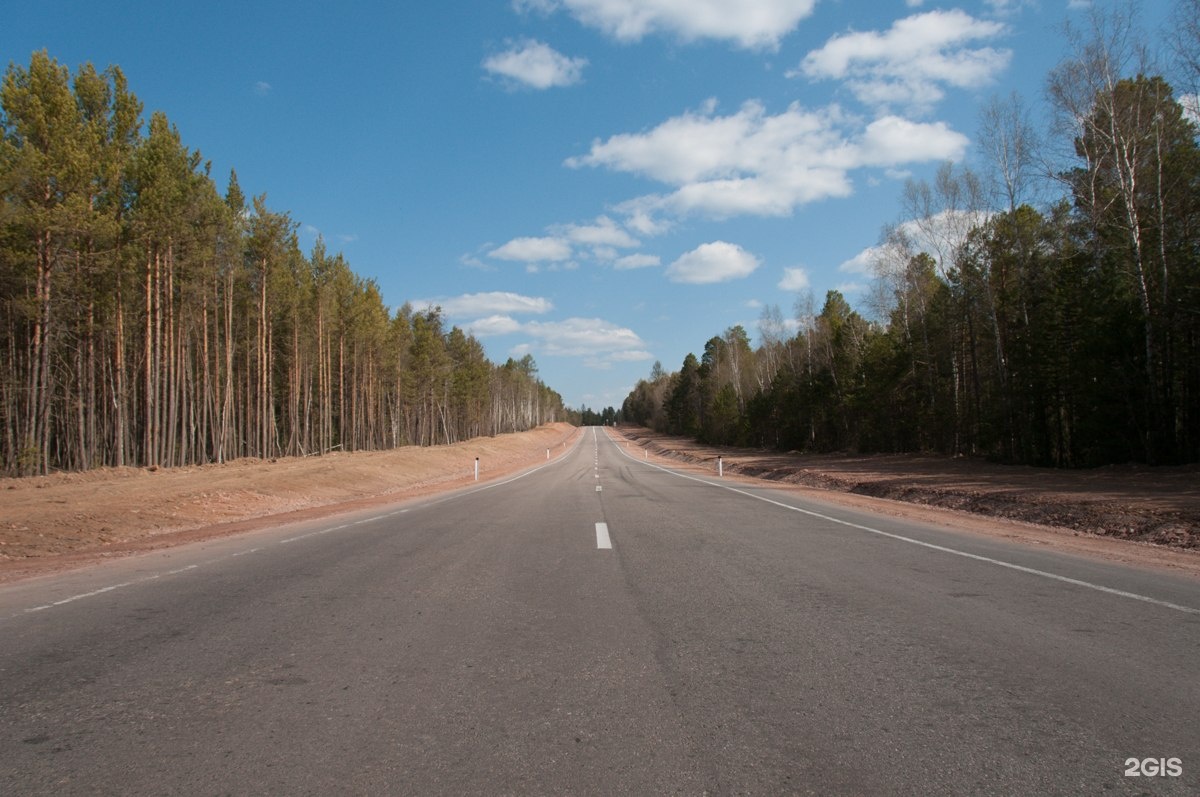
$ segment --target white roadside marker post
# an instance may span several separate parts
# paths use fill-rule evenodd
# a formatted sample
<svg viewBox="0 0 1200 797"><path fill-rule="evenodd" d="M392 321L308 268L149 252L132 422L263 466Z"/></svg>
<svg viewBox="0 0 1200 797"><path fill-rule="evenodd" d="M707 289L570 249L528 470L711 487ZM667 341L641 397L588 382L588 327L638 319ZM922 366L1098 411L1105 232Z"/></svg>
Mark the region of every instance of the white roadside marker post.
<svg viewBox="0 0 1200 797"><path fill-rule="evenodd" d="M476 456L474 464L474 480L478 482L479 476L479 457Z"/></svg>
<svg viewBox="0 0 1200 797"><path fill-rule="evenodd" d="M718 455L718 473L719 477L723 477L723 457Z"/></svg>

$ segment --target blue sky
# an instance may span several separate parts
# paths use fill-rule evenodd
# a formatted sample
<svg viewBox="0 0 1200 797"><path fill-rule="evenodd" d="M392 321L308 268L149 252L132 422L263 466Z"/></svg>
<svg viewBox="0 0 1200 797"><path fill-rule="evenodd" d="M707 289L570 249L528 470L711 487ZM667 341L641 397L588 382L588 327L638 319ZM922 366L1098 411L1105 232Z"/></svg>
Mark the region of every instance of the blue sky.
<svg viewBox="0 0 1200 797"><path fill-rule="evenodd" d="M24 65L41 48L73 69L83 62L120 65L148 112L162 109L179 128L186 144L210 160L219 188L234 167L246 194L266 193L269 207L292 214L307 252L318 234L361 275L376 280L388 305L435 303L482 340L493 360L533 353L543 377L571 406L617 406L657 358L670 371L712 336L739 322L754 336L762 306L776 304L790 317L798 293L842 289L852 304L864 303L869 276L853 269L857 257L877 242L883 225L898 222L905 178L929 178L945 159L972 165L981 103L1016 90L1036 108L1047 74L1063 53L1062 22L1087 8L1081 0L997 0L955 3L910 0L509 0L441 2L40 2L9 8L0 27L0 57Z"/></svg>

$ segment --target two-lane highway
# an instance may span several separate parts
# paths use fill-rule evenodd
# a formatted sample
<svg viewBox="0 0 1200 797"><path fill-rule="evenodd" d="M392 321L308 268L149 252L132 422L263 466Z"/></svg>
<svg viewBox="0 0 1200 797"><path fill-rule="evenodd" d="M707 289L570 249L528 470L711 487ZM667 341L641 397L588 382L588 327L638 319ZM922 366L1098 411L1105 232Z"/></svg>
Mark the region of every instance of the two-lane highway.
<svg viewBox="0 0 1200 797"><path fill-rule="evenodd" d="M663 470L595 428L585 430L569 453L517 478L396 507L192 546L0 589L0 794L1200 794L1200 587L1195 582L843 510L809 507L791 493ZM1179 760L1180 775L1145 774L1144 759Z"/></svg>

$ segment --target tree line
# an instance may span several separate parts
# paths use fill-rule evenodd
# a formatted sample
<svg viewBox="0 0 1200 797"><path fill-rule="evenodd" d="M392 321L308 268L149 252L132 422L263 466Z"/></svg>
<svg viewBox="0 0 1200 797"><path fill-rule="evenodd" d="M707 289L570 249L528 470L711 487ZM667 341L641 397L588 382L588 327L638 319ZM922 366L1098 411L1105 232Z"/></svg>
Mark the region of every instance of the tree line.
<svg viewBox="0 0 1200 797"><path fill-rule="evenodd" d="M264 195L247 200L233 171L222 195L199 152L185 146L176 127L159 111L148 122L120 69L82 66L73 74L43 51L33 54L28 68L12 64L5 73L0 101L0 469L9 476L109 466L166 466L438 443L525 429L564 418L563 399L540 380L532 356L495 366L474 337L444 322L439 309L389 311L373 281L355 275L344 257L318 241L307 256L299 250L296 221L268 207Z"/></svg>
<svg viewBox="0 0 1200 797"><path fill-rule="evenodd" d="M1048 136L1038 135L1019 96L993 100L983 113L978 140L984 173L946 163L933 181L908 181L903 196L904 218L884 231L873 258L874 284L861 312L830 290L818 310L811 297L801 298L790 326L776 306L762 311L757 348L740 325L708 340L699 359L691 353L673 374L657 363L649 379L640 381L622 405L621 419L716 443L812 451L927 452L988 457L1007 462L1070 467L1134 461L1156 464L1200 461L1200 167L1195 106L1200 75L1200 1L1183 0L1174 16L1178 79L1189 89L1179 98L1164 76L1154 72L1135 28L1136 6L1093 12L1088 29L1068 31L1068 54L1048 78L1046 94L1055 116ZM1033 202L1042 175L1052 179L1049 199Z"/></svg>

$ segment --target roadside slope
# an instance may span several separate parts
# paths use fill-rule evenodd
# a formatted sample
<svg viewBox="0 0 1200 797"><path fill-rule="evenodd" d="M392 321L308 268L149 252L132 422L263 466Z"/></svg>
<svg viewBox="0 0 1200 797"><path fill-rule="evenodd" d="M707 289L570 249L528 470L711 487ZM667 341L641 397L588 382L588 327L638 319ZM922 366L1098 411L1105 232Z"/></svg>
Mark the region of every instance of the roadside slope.
<svg viewBox="0 0 1200 797"><path fill-rule="evenodd" d="M303 458L243 459L224 464L165 469L122 468L17 479L0 479L0 581L28 574L34 561L51 558L67 564L209 536L238 532L299 513L326 514L371 503L411 497L461 486L474 480L474 458L480 458L480 480L491 479L531 465L562 453L577 429L560 422L522 433L474 439L446 446L410 447L378 452L338 453Z"/></svg>
<svg viewBox="0 0 1200 797"><path fill-rule="evenodd" d="M727 473L858 495L888 499L1177 548L1200 550L1200 466L1152 468L1132 465L1073 471L1011 466L961 458L908 455L806 455L704 445L687 438L666 436L641 427L621 426L620 433L654 455L715 470L718 455Z"/></svg>

